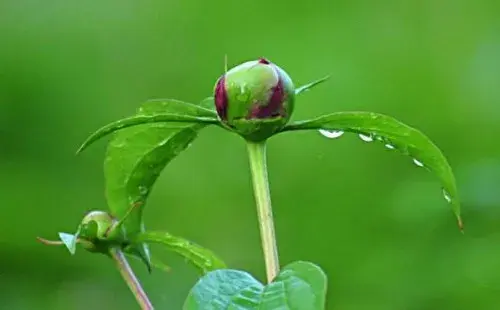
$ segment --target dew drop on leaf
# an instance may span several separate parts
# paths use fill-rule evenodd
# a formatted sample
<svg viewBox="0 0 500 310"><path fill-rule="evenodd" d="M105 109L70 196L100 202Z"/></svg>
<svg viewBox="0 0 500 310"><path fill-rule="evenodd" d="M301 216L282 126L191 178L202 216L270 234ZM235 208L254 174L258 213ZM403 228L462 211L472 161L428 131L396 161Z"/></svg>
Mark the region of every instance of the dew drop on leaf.
<svg viewBox="0 0 500 310"><path fill-rule="evenodd" d="M115 143L114 142L113 147L120 148L125 147L126 145L125 141L120 141L119 143Z"/></svg>
<svg viewBox="0 0 500 310"><path fill-rule="evenodd" d="M311 130L317 131L323 129L330 130L334 129L357 134L362 141L367 142L380 142L386 149L396 150L400 153L407 156L417 167L421 167L436 174L439 179L444 190L442 194L445 199L451 206L461 230L463 225L460 214L460 202L455 177L453 171L446 158L439 148L424 134L420 131L401 122L389 116L372 112L354 111L352 112L339 112L328 114L309 120L299 121L286 125L283 131Z"/></svg>
<svg viewBox="0 0 500 310"><path fill-rule="evenodd" d="M443 196L448 203L451 203L451 198L447 191L444 189L443 190Z"/></svg>
<svg viewBox="0 0 500 310"><path fill-rule="evenodd" d="M145 195L147 194L149 190L148 191L148 187L144 186L139 186L138 188L139 192L141 195Z"/></svg>
<svg viewBox="0 0 500 310"><path fill-rule="evenodd" d="M362 140L366 142L371 142L373 141L373 137L370 135L359 134L359 136L361 139Z"/></svg>
<svg viewBox="0 0 500 310"><path fill-rule="evenodd" d="M332 139L337 138L343 135L344 133L344 131L335 131L320 129L319 132L322 135L327 138L328 138Z"/></svg>
<svg viewBox="0 0 500 310"><path fill-rule="evenodd" d="M418 160L414 158L413 160L414 164L420 167L423 167L424 165L423 163Z"/></svg>

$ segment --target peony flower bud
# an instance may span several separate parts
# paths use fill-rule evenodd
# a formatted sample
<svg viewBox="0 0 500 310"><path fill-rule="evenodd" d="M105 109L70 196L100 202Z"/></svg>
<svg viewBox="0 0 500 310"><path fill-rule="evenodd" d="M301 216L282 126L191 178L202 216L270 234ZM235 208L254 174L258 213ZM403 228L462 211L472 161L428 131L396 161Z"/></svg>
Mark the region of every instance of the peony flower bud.
<svg viewBox="0 0 500 310"><path fill-rule="evenodd" d="M289 75L282 69L264 58L254 61L249 61L235 67L228 71L218 79L214 92L215 106L220 119L223 124L250 140L257 141L265 140L284 127L289 120L293 111L295 98L295 87Z"/></svg>
<svg viewBox="0 0 500 310"><path fill-rule="evenodd" d="M81 223L84 226L89 225L94 221L96 226L97 231L95 232L96 236L88 236L102 240L106 239L108 234L111 230L116 222L111 215L103 211L99 211L95 210L97 211L92 211L86 214Z"/></svg>
<svg viewBox="0 0 500 310"><path fill-rule="evenodd" d="M81 236L86 242L82 243L83 248L91 252L108 253L110 243L120 244L122 241L119 236L115 241L117 232L115 230L117 222L110 214L104 211L99 211L92 211L86 214L81 223L82 227Z"/></svg>

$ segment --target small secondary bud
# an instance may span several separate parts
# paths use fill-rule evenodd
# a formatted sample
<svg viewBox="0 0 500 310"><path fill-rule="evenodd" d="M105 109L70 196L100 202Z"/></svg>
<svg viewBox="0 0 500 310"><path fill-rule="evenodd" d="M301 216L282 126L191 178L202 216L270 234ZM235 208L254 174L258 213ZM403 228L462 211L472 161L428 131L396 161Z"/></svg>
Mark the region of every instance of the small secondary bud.
<svg viewBox="0 0 500 310"><path fill-rule="evenodd" d="M85 215L81 223L80 237L87 242L82 243L82 245L85 249L91 252L95 252L108 253L111 246L123 247L129 245L121 222L116 219L109 213L104 211L94 210L96 211L91 211Z"/></svg>
<svg viewBox="0 0 500 310"><path fill-rule="evenodd" d="M102 240L106 238L109 232L112 228L116 221L113 218L109 213L102 211L92 211L87 213L83 219L81 224L85 228L86 225L93 225L92 222L95 222L97 230L94 236L88 236L88 237L100 239Z"/></svg>
<svg viewBox="0 0 500 310"><path fill-rule="evenodd" d="M250 140L258 141L266 139L284 127L289 120L293 111L295 98L295 87L289 75L282 69L268 60L263 58L257 60L245 62L233 68L220 77L215 85L214 96L216 109L220 119L225 125Z"/></svg>

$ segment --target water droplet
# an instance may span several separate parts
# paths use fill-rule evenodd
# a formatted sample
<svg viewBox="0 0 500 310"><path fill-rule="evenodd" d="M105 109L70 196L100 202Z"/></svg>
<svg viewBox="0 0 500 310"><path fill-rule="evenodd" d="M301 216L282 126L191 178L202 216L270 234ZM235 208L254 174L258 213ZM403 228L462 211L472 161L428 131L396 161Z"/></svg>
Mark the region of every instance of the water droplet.
<svg viewBox="0 0 500 310"><path fill-rule="evenodd" d="M392 149L396 149L394 148L396 147L390 144L385 144L385 147L392 150Z"/></svg>
<svg viewBox="0 0 500 310"><path fill-rule="evenodd" d="M123 141L112 141L111 144L112 147L119 148L125 147L126 145L125 141L121 140Z"/></svg>
<svg viewBox="0 0 500 310"><path fill-rule="evenodd" d="M373 141L373 137L370 135L359 134L359 136L363 141L367 142L371 142Z"/></svg>
<svg viewBox="0 0 500 310"><path fill-rule="evenodd" d="M418 160L414 158L413 160L414 164L420 167L423 167L424 165L423 163Z"/></svg>
<svg viewBox="0 0 500 310"><path fill-rule="evenodd" d="M451 203L451 198L447 191L444 189L443 190L443 196L448 203Z"/></svg>
<svg viewBox="0 0 500 310"><path fill-rule="evenodd" d="M142 195L146 195L148 193L149 189L145 186L141 186L143 185L139 186L138 185L139 194Z"/></svg>
<svg viewBox="0 0 500 310"><path fill-rule="evenodd" d="M343 135L344 133L344 131L335 131L325 130L321 129L320 131L319 129L319 133L324 136L332 139L337 138Z"/></svg>

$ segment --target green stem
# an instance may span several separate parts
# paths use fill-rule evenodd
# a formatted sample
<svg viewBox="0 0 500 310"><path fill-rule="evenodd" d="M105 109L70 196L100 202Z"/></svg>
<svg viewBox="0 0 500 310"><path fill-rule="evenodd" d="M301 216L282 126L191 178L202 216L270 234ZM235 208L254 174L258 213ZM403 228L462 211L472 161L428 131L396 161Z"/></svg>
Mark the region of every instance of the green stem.
<svg viewBox="0 0 500 310"><path fill-rule="evenodd" d="M262 246L265 262L267 279L269 283L279 274L279 263L278 252L275 234L271 202L268 179L266 159L266 141L256 143L247 141L247 147L253 184L254 193L256 201Z"/></svg>
<svg viewBox="0 0 500 310"><path fill-rule="evenodd" d="M134 295L137 301L143 310L150 310L154 309L147 295L143 289L139 281L135 275L124 254L120 248L113 247L109 250L110 255L114 261L122 276L125 281Z"/></svg>

